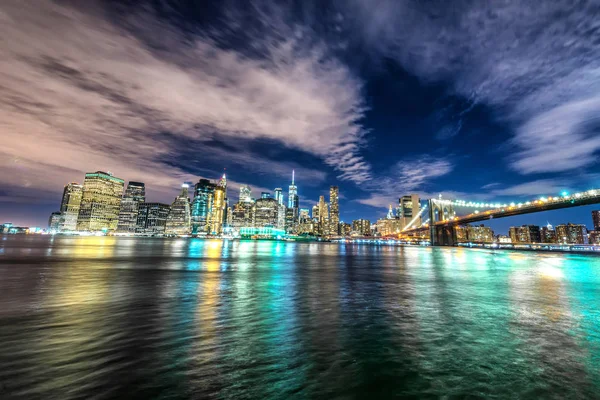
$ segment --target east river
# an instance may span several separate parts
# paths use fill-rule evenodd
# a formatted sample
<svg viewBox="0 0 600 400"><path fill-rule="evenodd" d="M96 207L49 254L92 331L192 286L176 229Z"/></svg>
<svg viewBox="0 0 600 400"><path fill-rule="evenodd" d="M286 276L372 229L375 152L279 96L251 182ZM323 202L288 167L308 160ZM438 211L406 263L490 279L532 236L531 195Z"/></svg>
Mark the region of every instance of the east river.
<svg viewBox="0 0 600 400"><path fill-rule="evenodd" d="M452 248L408 247L352 244L97 237L12 236L0 236L0 399L105 399L109 398L182 399L346 399L467 397L507 398L600 398L600 256Z"/></svg>

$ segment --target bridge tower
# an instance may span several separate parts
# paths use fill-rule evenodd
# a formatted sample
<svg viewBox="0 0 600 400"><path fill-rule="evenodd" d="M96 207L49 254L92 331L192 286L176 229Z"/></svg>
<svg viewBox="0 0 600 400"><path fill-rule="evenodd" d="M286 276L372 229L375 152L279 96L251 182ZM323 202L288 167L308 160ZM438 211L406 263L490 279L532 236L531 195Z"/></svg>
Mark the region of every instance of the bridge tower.
<svg viewBox="0 0 600 400"><path fill-rule="evenodd" d="M430 241L432 246L454 246L457 242L456 234L453 225L436 226L436 222L453 219L456 214L451 200L443 200L441 196L437 199L429 199L428 204L429 215Z"/></svg>

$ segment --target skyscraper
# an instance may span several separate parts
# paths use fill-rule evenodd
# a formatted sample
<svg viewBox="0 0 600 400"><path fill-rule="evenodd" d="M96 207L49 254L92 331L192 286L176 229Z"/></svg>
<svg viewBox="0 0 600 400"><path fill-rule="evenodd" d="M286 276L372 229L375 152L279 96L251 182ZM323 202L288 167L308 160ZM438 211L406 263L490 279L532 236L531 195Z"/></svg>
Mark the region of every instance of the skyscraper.
<svg viewBox="0 0 600 400"><path fill-rule="evenodd" d="M328 234L328 225L329 217L328 206L324 199L324 196L320 196L318 206L318 217L319 219L317 229L317 233L323 235Z"/></svg>
<svg viewBox="0 0 600 400"><path fill-rule="evenodd" d="M83 190L81 203L77 223L77 231L115 231L117 228L122 195L124 187L124 181L116 177L109 173L98 171L91 173L86 173L83 185Z"/></svg>
<svg viewBox="0 0 600 400"><path fill-rule="evenodd" d="M409 224L417 216L420 211L420 200L418 194L409 194L411 195L402 196L399 200L398 214L397 216L400 220L400 229L402 229ZM413 226L420 226L421 222L421 218L418 218L413 224Z"/></svg>
<svg viewBox="0 0 600 400"><path fill-rule="evenodd" d="M192 204L192 234L205 234L208 230L208 219L211 209L213 200L213 196L216 186L215 184L206 179L200 179L195 186L194 193L194 198Z"/></svg>
<svg viewBox="0 0 600 400"><path fill-rule="evenodd" d="M69 183L64 188L60 211L61 213L61 222L59 228L60 231L75 231L77 228L77 222L83 191L83 186L76 183Z"/></svg>
<svg viewBox="0 0 600 400"><path fill-rule="evenodd" d="M575 224L570 223L566 224L556 225L556 233L558 243L577 244L585 244L586 232L585 225Z"/></svg>
<svg viewBox="0 0 600 400"><path fill-rule="evenodd" d="M246 203L252 202L251 192L251 188L247 185L243 185L240 187L239 202L241 203L245 202Z"/></svg>
<svg viewBox="0 0 600 400"><path fill-rule="evenodd" d="M261 198L256 200L254 208L254 221L253 226L258 228L263 227L278 227L279 205L274 198Z"/></svg>
<svg viewBox="0 0 600 400"><path fill-rule="evenodd" d="M127 186L125 192L121 201L117 231L124 233L135 233L136 231L139 204L145 202L145 183L130 181Z"/></svg>
<svg viewBox="0 0 600 400"><path fill-rule="evenodd" d="M181 193L175 199L170 208L165 227L165 233L172 235L188 235L191 231L191 206L189 196L189 184L183 184Z"/></svg>
<svg viewBox="0 0 600 400"><path fill-rule="evenodd" d="M224 174L216 186L213 193L213 198L210 209L209 216L209 222L210 226L209 233L213 235L220 235L222 232L223 225L226 221L225 220L226 215L225 211L226 207L226 175Z"/></svg>
<svg viewBox="0 0 600 400"><path fill-rule="evenodd" d="M274 191L274 197L278 202L279 204L284 205L284 198L282 190L282 188L275 188Z"/></svg>
<svg viewBox="0 0 600 400"><path fill-rule="evenodd" d="M294 221L297 221L298 217L299 207L299 199L297 193L297 188L295 184L295 171L293 170L292 178L292 182L289 187L288 198L288 208L292 210Z"/></svg>
<svg viewBox="0 0 600 400"><path fill-rule="evenodd" d="M52 212L48 222L48 228L52 231L56 232L60 230L60 228L62 220L62 213L60 212Z"/></svg>
<svg viewBox="0 0 600 400"><path fill-rule="evenodd" d="M329 235L336 236L339 234L339 190L337 186L330 186L330 204L329 227Z"/></svg>
<svg viewBox="0 0 600 400"><path fill-rule="evenodd" d="M268 192L261 192L261 198L271 198L271 194Z"/></svg>
<svg viewBox="0 0 600 400"><path fill-rule="evenodd" d="M170 211L170 207L168 204L158 203L147 203L139 203L138 208L137 224L136 233L149 235L164 234L168 217Z"/></svg>
<svg viewBox="0 0 600 400"><path fill-rule="evenodd" d="M236 231L243 227L253 227L253 213L254 203L250 202L239 202L234 205L232 212L232 218L231 224L232 228Z"/></svg>

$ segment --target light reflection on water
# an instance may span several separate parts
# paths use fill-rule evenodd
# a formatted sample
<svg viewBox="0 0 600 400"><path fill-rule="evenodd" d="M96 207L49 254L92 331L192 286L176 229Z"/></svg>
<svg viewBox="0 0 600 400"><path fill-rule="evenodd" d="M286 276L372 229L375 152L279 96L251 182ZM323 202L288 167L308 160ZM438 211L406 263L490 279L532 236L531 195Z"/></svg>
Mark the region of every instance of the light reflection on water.
<svg viewBox="0 0 600 400"><path fill-rule="evenodd" d="M458 248L395 247L345 244L94 237L58 237L14 236L0 240L0 398L106 398L129 397L154 398L386 398L394 396L572 397L595 398L600 392L600 257Z"/></svg>

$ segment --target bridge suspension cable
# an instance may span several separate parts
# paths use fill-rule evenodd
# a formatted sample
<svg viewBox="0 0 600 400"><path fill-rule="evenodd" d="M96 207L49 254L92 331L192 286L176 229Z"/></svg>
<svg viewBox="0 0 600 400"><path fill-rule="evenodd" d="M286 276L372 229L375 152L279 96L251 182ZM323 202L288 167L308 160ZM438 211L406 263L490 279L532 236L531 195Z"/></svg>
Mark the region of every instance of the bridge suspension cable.
<svg viewBox="0 0 600 400"><path fill-rule="evenodd" d="M429 206L425 205L417 214L402 230L402 232L410 228L417 220L427 208Z"/></svg>

